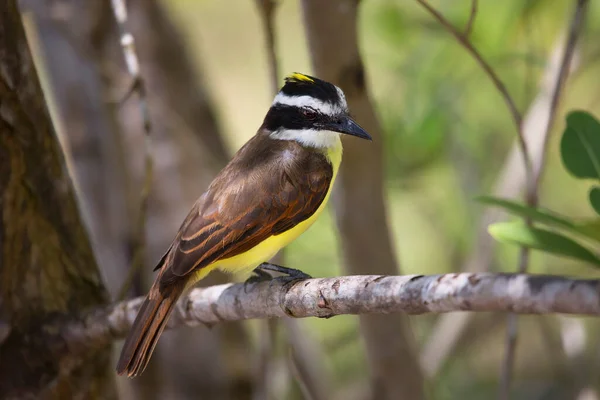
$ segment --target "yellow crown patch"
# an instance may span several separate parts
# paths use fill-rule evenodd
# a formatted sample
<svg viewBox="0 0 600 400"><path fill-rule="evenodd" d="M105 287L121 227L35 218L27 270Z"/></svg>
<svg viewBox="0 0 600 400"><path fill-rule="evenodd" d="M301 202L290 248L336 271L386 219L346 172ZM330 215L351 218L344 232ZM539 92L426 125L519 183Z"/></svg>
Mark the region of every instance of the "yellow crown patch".
<svg viewBox="0 0 600 400"><path fill-rule="evenodd" d="M308 76L300 73L295 72L286 77L286 81L290 80L293 81L298 81L314 83L314 80Z"/></svg>

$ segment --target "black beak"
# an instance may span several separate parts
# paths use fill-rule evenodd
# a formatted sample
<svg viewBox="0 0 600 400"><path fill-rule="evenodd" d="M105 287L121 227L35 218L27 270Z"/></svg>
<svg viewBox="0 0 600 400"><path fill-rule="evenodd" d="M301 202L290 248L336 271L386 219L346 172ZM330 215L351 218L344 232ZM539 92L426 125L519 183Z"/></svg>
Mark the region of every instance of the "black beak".
<svg viewBox="0 0 600 400"><path fill-rule="evenodd" d="M348 116L344 116L336 119L329 124L328 124L327 128L334 131L354 136L371 141L372 137L361 127L353 120Z"/></svg>

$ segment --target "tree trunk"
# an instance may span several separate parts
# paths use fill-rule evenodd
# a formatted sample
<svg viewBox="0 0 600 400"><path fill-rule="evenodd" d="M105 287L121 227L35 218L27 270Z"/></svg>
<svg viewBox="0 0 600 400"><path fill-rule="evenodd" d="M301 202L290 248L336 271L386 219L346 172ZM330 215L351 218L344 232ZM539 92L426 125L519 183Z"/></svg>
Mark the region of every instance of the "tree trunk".
<svg viewBox="0 0 600 400"><path fill-rule="evenodd" d="M325 2L317 0L302 0L304 17L313 65L316 75L341 87L345 92L350 109L356 119L375 139L370 143L350 138L344 142L344 159L341 165L339 183L334 196L334 202L346 268L349 274L397 274L398 270L390 235L384 199L382 139L381 130L369 99L364 70L357 43L357 0L332 0ZM364 338L372 376L373 397L377 399L408 399L413 400L423 398L423 379L415 355L415 346L409 330L409 320L401 315L372 316L360 316L361 331Z"/></svg>
<svg viewBox="0 0 600 400"><path fill-rule="evenodd" d="M25 36L16 0L6 0L0 7L0 204L2 208L0 223L0 302L2 323L8 326L8 334L0 344L0 399L31 398L55 399L78 398L93 399L114 398L115 394L108 367L111 346L76 354L70 353L61 339L58 328L59 322L95 306L105 304L107 300L85 230L82 225L63 157L47 109Z"/></svg>
<svg viewBox="0 0 600 400"><path fill-rule="evenodd" d="M100 3L77 0L58 3L47 2L43 0L34 0L27 3L33 13L44 65L48 73L51 97L55 102L61 129L57 129L67 156L71 161L71 172L74 178L83 218L108 291L115 297L124 281L129 263L129 239L132 222L127 209L127 174L121 154L121 132L116 122L114 107L108 107L106 86L103 80L101 68L102 53L112 27L110 16ZM60 18L55 10L61 6L68 18Z"/></svg>

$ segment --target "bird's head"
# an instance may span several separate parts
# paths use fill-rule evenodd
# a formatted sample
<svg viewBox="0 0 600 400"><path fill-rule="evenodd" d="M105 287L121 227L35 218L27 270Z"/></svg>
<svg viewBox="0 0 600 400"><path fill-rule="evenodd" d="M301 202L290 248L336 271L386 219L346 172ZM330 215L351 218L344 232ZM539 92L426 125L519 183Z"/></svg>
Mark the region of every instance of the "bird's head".
<svg viewBox="0 0 600 400"><path fill-rule="evenodd" d="M338 143L340 134L346 134L369 140L372 140L371 136L352 119L349 115L345 96L341 89L332 84L314 77L298 73L293 73L285 79L285 83L276 96L266 116L262 126L274 139L287 140L295 140L305 146L320 148L325 148L333 146Z"/></svg>

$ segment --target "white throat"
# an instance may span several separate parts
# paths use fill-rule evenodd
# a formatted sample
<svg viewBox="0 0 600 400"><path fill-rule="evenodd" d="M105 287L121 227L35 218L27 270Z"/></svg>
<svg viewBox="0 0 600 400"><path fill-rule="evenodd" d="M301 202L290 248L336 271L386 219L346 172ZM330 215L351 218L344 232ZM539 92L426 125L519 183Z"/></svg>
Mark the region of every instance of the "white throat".
<svg viewBox="0 0 600 400"><path fill-rule="evenodd" d="M271 138L281 140L294 140L306 147L312 147L320 149L328 149L340 147L341 145L340 133L332 131L307 129L291 130L293 129L280 129L269 134Z"/></svg>

